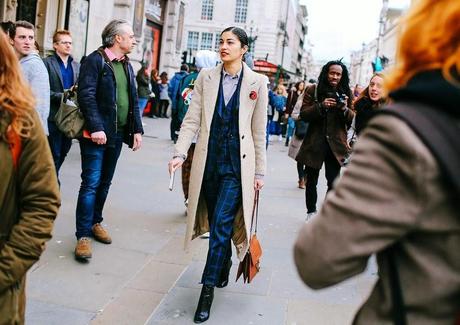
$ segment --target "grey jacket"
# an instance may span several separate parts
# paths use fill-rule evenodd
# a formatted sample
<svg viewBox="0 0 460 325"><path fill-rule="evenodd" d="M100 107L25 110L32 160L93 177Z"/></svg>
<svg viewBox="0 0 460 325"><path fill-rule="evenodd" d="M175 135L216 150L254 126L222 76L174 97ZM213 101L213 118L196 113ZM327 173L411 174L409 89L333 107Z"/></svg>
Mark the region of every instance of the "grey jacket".
<svg viewBox="0 0 460 325"><path fill-rule="evenodd" d="M49 115L50 105L50 87L48 73L46 68L41 58L36 53L32 53L20 59L20 64L25 78L31 87L36 100L36 108L45 132L48 136L48 129L47 120Z"/></svg>
<svg viewBox="0 0 460 325"><path fill-rule="evenodd" d="M408 324L426 325L430 324L453 325L460 311L460 219L443 181L441 172L437 162L429 150L408 126L398 118L390 116L379 116L371 121L355 146L352 161L333 191L329 193L319 215L304 225L299 234L295 247L295 259L299 273L304 282L313 288L323 288L342 281L364 271L369 257L375 253L379 267L379 278L372 292L355 317L354 324L393 324L391 313L392 304L389 277L389 264L382 251L398 241L400 248L395 254L406 311Z"/></svg>
<svg viewBox="0 0 460 325"><path fill-rule="evenodd" d="M44 59L43 61L49 74L50 92L50 111L48 119L50 121L54 121L54 117L56 114L60 106L62 97L64 91L63 80L58 60L54 54ZM73 60L72 59L71 64L73 71L74 84L76 84L78 80L80 65L77 61Z"/></svg>

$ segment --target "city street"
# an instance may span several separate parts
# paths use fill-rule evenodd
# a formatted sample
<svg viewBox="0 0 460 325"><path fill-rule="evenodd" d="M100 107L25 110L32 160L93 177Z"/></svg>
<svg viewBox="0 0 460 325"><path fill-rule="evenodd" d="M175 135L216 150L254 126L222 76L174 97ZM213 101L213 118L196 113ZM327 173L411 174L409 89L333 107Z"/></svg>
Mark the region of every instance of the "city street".
<svg viewBox="0 0 460 325"><path fill-rule="evenodd" d="M75 209L80 181L80 160L78 143L74 143L61 171L62 206L55 224L54 235L40 261L33 266L28 277L26 322L33 325L128 324L191 324L201 288L199 281L206 257L208 240L204 238L195 240L190 250L185 253L183 246L186 219L180 176L177 172L174 192L168 190L169 179L167 163L173 152L173 146L169 138L169 119L144 119L146 132L142 150L133 153L124 147L106 205L104 222L113 238L111 246L93 241L93 257L89 263L80 263L74 259L75 235ZM319 291L310 290L299 280L292 258L293 243L306 215L304 191L297 188L296 163L287 156L287 147L274 136L268 150L268 173L261 196L258 234L263 248L261 272L250 285L232 281L225 289L216 289L209 324L349 324L357 308L366 297L376 278L376 268L373 262L365 273L335 287ZM323 199L325 191L325 179L321 174L319 197ZM234 253L231 279L235 279L237 263Z"/></svg>

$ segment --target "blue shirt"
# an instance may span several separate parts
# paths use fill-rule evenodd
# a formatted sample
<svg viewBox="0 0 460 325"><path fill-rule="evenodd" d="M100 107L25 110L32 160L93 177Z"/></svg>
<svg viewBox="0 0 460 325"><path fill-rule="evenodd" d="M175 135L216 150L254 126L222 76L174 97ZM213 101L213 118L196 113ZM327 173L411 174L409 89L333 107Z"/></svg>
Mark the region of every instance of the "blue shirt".
<svg viewBox="0 0 460 325"><path fill-rule="evenodd" d="M71 62L73 61L73 58L69 56L67 63L67 67L66 68L64 64L60 57L56 54L55 55L59 64L63 82L63 85L64 89L68 89L72 87L74 84L74 77L73 70Z"/></svg>
<svg viewBox="0 0 460 325"><path fill-rule="evenodd" d="M227 105L234 93L237 88L240 75L241 75L241 68L237 73L237 74L233 76L228 73L223 68L223 72L222 87L225 105Z"/></svg>

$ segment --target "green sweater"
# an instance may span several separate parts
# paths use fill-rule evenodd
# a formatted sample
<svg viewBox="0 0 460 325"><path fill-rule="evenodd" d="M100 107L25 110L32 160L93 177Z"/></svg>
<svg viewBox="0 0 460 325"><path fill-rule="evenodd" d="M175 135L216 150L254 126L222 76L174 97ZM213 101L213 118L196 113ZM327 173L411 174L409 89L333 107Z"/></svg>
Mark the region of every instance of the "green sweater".
<svg viewBox="0 0 460 325"><path fill-rule="evenodd" d="M114 69L115 76L117 89L117 96L116 100L117 108L117 119L118 131L123 131L125 125L126 125L127 121L129 106L129 99L128 82L126 74L124 70L123 64L120 62L112 62Z"/></svg>

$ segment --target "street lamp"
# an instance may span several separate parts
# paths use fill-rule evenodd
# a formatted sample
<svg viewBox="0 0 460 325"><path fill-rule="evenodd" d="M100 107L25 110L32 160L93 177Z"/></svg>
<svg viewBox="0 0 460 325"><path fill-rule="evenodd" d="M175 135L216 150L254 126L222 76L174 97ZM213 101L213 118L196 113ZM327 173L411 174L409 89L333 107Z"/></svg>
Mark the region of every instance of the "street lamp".
<svg viewBox="0 0 460 325"><path fill-rule="evenodd" d="M246 29L249 29L248 44L249 50L250 53L254 54L255 43L258 37L258 29L257 27L254 32L254 21L252 19L249 26L249 28L246 25ZM255 34L256 35L253 35L253 31Z"/></svg>

